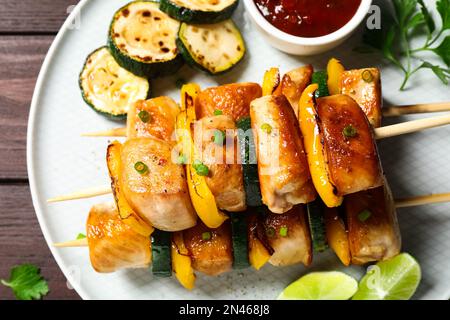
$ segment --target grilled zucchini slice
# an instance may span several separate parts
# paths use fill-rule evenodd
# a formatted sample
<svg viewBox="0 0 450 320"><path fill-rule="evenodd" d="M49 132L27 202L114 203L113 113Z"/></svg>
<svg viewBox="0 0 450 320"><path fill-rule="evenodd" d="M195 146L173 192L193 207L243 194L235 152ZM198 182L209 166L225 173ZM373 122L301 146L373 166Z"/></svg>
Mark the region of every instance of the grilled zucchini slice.
<svg viewBox="0 0 450 320"><path fill-rule="evenodd" d="M307 204L307 210L310 230L313 248L315 252L321 252L325 251L328 247L326 235L326 230L324 222L324 205L322 200L318 199L314 201Z"/></svg>
<svg viewBox="0 0 450 320"><path fill-rule="evenodd" d="M83 99L94 110L111 118L119 120L126 118L129 106L136 101L142 99L147 99L150 95L150 86L148 80L134 75L117 64L110 52L105 46L96 50L89 55L79 76L79 83Z"/></svg>
<svg viewBox="0 0 450 320"><path fill-rule="evenodd" d="M239 0L160 0L160 9L176 20L193 24L208 24L220 22L229 19L239 4Z"/></svg>
<svg viewBox="0 0 450 320"><path fill-rule="evenodd" d="M109 30L108 43L114 57L122 67L139 76L150 78L168 75L175 72L182 66L183 62L176 46L176 38L180 23L159 10L159 3L150 1L134 1L123 7L116 12L114 16Z"/></svg>
<svg viewBox="0 0 450 320"><path fill-rule="evenodd" d="M153 262L152 267L152 272L155 277L162 278L171 277L172 273L171 247L171 234L172 233L158 230L154 230L156 231L152 234L152 258Z"/></svg>
<svg viewBox="0 0 450 320"><path fill-rule="evenodd" d="M177 46L179 50L188 64L212 75L220 74L228 71L241 61L245 54L246 50L244 41L239 30L232 20L227 20L221 23L204 25L189 25L183 22L178 33Z"/></svg>

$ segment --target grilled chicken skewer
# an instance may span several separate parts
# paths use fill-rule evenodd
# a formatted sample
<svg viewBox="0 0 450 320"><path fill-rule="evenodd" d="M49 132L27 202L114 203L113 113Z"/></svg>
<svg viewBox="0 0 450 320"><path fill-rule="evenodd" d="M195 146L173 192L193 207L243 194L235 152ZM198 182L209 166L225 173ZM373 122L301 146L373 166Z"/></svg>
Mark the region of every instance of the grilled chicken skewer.
<svg viewBox="0 0 450 320"><path fill-rule="evenodd" d="M414 132L445 125L450 124L450 115L441 116L424 119L409 121L405 123L382 127L374 129L375 138L381 139ZM93 197L100 195L111 193L112 192L105 187L91 188L84 190L65 195L55 197L47 200L47 202L59 202L64 201L81 199ZM389 133L390 130L395 130L395 133ZM418 124L420 127L416 128Z"/></svg>
<svg viewBox="0 0 450 320"><path fill-rule="evenodd" d="M142 236L131 229L119 216L114 204L99 204L91 208L86 224L87 238L83 239L53 244L57 248L78 247L89 247L91 263L97 272L106 273L112 272L125 268L145 268L151 264L151 245L150 238ZM261 224L255 227L250 216L248 229L249 243L249 250L251 251L252 235L260 232L259 238L266 237L265 243L272 249L269 262L276 266L281 266L302 263L308 266L311 262L312 255L310 235L303 233L304 228L297 228L298 225L307 224L303 206L297 206L285 215L266 213L260 218ZM187 248L195 270L210 275L217 275L229 271L233 262L230 226L227 222L217 230L208 228L200 222L198 225L183 232L183 240ZM416 197L400 200L395 205L402 208L450 201L450 193L445 194ZM350 229L353 223L362 223L356 216L349 218ZM280 234L280 227L288 230L283 238ZM204 240L203 233L211 233L208 242ZM267 238L268 230L273 230L273 235ZM349 208L355 213L359 212L359 208ZM353 239L352 245L356 245L359 239ZM377 229L368 231L375 236ZM373 202L382 200L376 195ZM263 230L255 230L261 226ZM384 237L376 240L383 241ZM277 217L284 217L280 221ZM358 263L365 263L363 259Z"/></svg>

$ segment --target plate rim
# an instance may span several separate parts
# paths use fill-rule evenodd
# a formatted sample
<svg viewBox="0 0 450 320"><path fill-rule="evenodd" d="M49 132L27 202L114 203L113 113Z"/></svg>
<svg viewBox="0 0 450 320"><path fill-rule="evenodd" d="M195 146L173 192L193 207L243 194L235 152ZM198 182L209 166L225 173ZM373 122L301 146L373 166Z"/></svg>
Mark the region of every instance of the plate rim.
<svg viewBox="0 0 450 320"><path fill-rule="evenodd" d="M40 69L34 89L29 111L27 127L26 157L28 178L32 201L36 216L48 247L59 268L62 272L72 287L83 300L91 300L90 296L83 288L79 282L75 280L74 276L64 267L63 259L58 250L52 246L51 236L46 224L42 207L40 203L39 199L34 167L34 160L35 156L33 151L35 144L34 134L35 130L36 117L38 110L38 102L41 96L44 82L47 76L48 71L57 49L69 29L68 27L75 17L90 0L81 0L73 9L62 25L54 39L46 55L43 63Z"/></svg>

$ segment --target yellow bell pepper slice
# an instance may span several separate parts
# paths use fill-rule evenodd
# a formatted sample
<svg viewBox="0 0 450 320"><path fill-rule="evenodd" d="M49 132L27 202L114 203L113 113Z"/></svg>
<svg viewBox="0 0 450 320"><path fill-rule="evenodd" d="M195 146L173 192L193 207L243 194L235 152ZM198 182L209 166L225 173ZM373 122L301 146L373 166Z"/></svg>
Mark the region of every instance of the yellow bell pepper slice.
<svg viewBox="0 0 450 320"><path fill-rule="evenodd" d="M334 95L342 93L341 92L341 76L342 74L345 70L344 66L342 65L340 61L334 58L331 58L328 63L327 66L328 79L327 83L330 95Z"/></svg>
<svg viewBox="0 0 450 320"><path fill-rule="evenodd" d="M346 266L350 265L351 260L351 256L346 228L336 208L326 208L325 210L324 219L328 244L336 254L343 264Z"/></svg>
<svg viewBox="0 0 450 320"><path fill-rule="evenodd" d="M334 192L335 188L329 178L330 177L326 158L326 151L321 141L321 135L318 123L317 122L317 114L314 102L314 92L319 89L317 84L312 84L307 87L302 94L299 104L299 114L300 126L304 139L304 144L307 155L308 162L313 183L318 193L327 207L336 207L342 205L343 197L337 196Z"/></svg>
<svg viewBox="0 0 450 320"><path fill-rule="evenodd" d="M183 234L182 232L175 232L172 236L171 252L172 262L172 268L174 272L176 277L182 286L191 291L194 287L196 278L189 253L184 243Z"/></svg>
<svg viewBox="0 0 450 320"><path fill-rule="evenodd" d="M262 94L263 96L272 95L280 84L280 76L279 69L277 68L272 68L265 72L263 80L262 90Z"/></svg>
<svg viewBox="0 0 450 320"><path fill-rule="evenodd" d="M190 129L192 124L196 119L194 102L197 95L201 89L195 84L187 84L181 89L182 112L178 115L177 122L177 136L178 142L181 146L182 151L188 162L186 166L186 172L188 185L191 201L197 214L206 226L214 229L220 227L224 221L228 219L227 215L218 210L214 196L208 186L205 177L198 175L192 165L195 158L195 149Z"/></svg>
<svg viewBox="0 0 450 320"><path fill-rule="evenodd" d="M266 263L270 260L271 256L267 250L263 245L257 238L254 238L249 241L249 261L253 268L257 270L261 269Z"/></svg>
<svg viewBox="0 0 450 320"><path fill-rule="evenodd" d="M153 232L154 228L142 219L130 206L123 193L120 183L119 174L120 176L121 158L120 156L122 148L122 143L115 141L108 146L107 153L107 164L111 181L114 196L119 214L123 222L128 225L136 232L148 238Z"/></svg>

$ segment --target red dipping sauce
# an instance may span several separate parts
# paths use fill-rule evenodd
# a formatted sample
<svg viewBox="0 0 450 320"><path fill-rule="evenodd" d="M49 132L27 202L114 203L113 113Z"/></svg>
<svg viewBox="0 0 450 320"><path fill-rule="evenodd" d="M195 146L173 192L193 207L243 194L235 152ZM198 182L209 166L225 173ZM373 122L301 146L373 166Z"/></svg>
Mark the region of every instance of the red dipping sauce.
<svg viewBox="0 0 450 320"><path fill-rule="evenodd" d="M329 34L339 29L349 22L355 14L361 3L361 0L254 0L257 7L266 20L280 30L295 36L306 37L317 37Z"/></svg>

